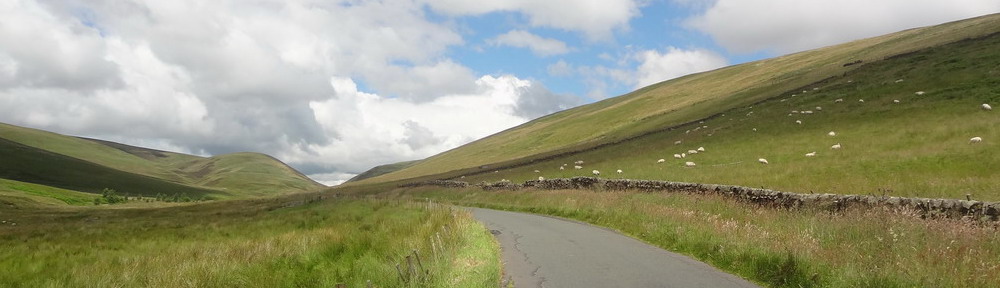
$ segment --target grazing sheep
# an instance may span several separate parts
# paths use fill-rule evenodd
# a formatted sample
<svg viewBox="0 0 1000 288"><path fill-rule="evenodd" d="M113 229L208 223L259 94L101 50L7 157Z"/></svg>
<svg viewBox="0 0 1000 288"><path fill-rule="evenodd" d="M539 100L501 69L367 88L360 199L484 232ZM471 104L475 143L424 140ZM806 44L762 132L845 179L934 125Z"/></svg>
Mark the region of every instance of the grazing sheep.
<svg viewBox="0 0 1000 288"><path fill-rule="evenodd" d="M704 147L700 147L696 149L696 150L700 152L704 152L706 151Z"/></svg>
<svg viewBox="0 0 1000 288"><path fill-rule="evenodd" d="M903 79L899 79L894 82L896 83L900 83L904 81Z"/></svg>
<svg viewBox="0 0 1000 288"><path fill-rule="evenodd" d="M800 112L797 110L792 110L791 112L792 114L796 114Z"/></svg>
<svg viewBox="0 0 1000 288"><path fill-rule="evenodd" d="M538 181L543 181L546 179L544 177L540 176L538 177Z"/></svg>
<svg viewBox="0 0 1000 288"><path fill-rule="evenodd" d="M893 103L900 103L900 100L896 99L897 100L893 100Z"/></svg>
<svg viewBox="0 0 1000 288"><path fill-rule="evenodd" d="M692 167L696 166L696 163L695 162L687 161L686 163L685 161L685 166L688 167Z"/></svg>
<svg viewBox="0 0 1000 288"><path fill-rule="evenodd" d="M915 92L915 95L923 95L927 92L922 91L919 91Z"/></svg>
<svg viewBox="0 0 1000 288"><path fill-rule="evenodd" d="M708 128L708 126L706 125L704 126L701 127L703 128Z"/></svg>
<svg viewBox="0 0 1000 288"><path fill-rule="evenodd" d="M620 169L619 168L616 172L618 173L616 174L623 174L623 171Z"/></svg>
<svg viewBox="0 0 1000 288"><path fill-rule="evenodd" d="M584 161L580 160L576 161L575 160L574 164L579 165L585 164L584 163Z"/></svg>
<svg viewBox="0 0 1000 288"><path fill-rule="evenodd" d="M816 106L815 109L815 110L819 111L822 111L822 107L820 106Z"/></svg>
<svg viewBox="0 0 1000 288"><path fill-rule="evenodd" d="M802 124L802 121L800 120L796 120L795 123L798 124Z"/></svg>
<svg viewBox="0 0 1000 288"><path fill-rule="evenodd" d="M763 158L759 158L758 161L759 162L762 164L769 164L767 160Z"/></svg>
<svg viewBox="0 0 1000 288"><path fill-rule="evenodd" d="M752 131L755 132L757 131L757 128L752 128Z"/></svg>
<svg viewBox="0 0 1000 288"><path fill-rule="evenodd" d="M981 105L982 109L989 111L992 110L992 107L988 104L985 103Z"/></svg>
<svg viewBox="0 0 1000 288"><path fill-rule="evenodd" d="M584 168L581 166L578 165L574 166L574 169L578 170Z"/></svg>
<svg viewBox="0 0 1000 288"><path fill-rule="evenodd" d="M861 103L864 103L864 100L863 99L859 99L860 104Z"/></svg>
<svg viewBox="0 0 1000 288"><path fill-rule="evenodd" d="M463 176L460 176L460 179L464 179L465 178L464 174Z"/></svg>
<svg viewBox="0 0 1000 288"><path fill-rule="evenodd" d="M806 111L801 111L802 114L811 114L814 112L810 110L804 110Z"/></svg>
<svg viewBox="0 0 1000 288"><path fill-rule="evenodd" d="M676 145L678 145L682 143L682 141L680 140L678 140L673 143Z"/></svg>
<svg viewBox="0 0 1000 288"><path fill-rule="evenodd" d="M600 176L600 171L596 170L594 170L593 169L592 174L596 176Z"/></svg>
<svg viewBox="0 0 1000 288"><path fill-rule="evenodd" d="M815 87L813 88L814 92L815 90L819 90L821 88L817 87Z"/></svg>
<svg viewBox="0 0 1000 288"><path fill-rule="evenodd" d="M831 145L831 149L841 149L842 147L840 143L838 143L832 146Z"/></svg>
<svg viewBox="0 0 1000 288"><path fill-rule="evenodd" d="M687 134L688 134L692 131L690 130L688 130L684 133Z"/></svg>
<svg viewBox="0 0 1000 288"><path fill-rule="evenodd" d="M695 150L689 150L688 149L687 154L696 154L699 152Z"/></svg>
<svg viewBox="0 0 1000 288"><path fill-rule="evenodd" d="M827 135L832 136L836 136L836 133L834 131L830 131Z"/></svg>
<svg viewBox="0 0 1000 288"><path fill-rule="evenodd" d="M806 153L805 156L808 157L814 157L816 154L815 150L814 152Z"/></svg>
<svg viewBox="0 0 1000 288"><path fill-rule="evenodd" d="M837 103L845 101L841 98L837 99L833 102Z"/></svg>
<svg viewBox="0 0 1000 288"><path fill-rule="evenodd" d="M969 142L970 144L975 143L980 143L982 140L982 138L977 136L978 137L972 137Z"/></svg>
<svg viewBox="0 0 1000 288"><path fill-rule="evenodd" d="M681 158L686 158L686 153L681 153Z"/></svg>
<svg viewBox="0 0 1000 288"><path fill-rule="evenodd" d="M534 170L534 173L540 173L540 171L538 170Z"/></svg>
<svg viewBox="0 0 1000 288"><path fill-rule="evenodd" d="M559 169L559 170L563 170L566 168L564 166L560 166Z"/></svg>
<svg viewBox="0 0 1000 288"><path fill-rule="evenodd" d="M663 158L659 159L658 158L657 163L664 163L665 161L665 159L661 159ZM680 155L676 155L678 156ZM676 157L678 158L680 157Z"/></svg>
<svg viewBox="0 0 1000 288"><path fill-rule="evenodd" d="M681 159L683 157L679 154L674 154L673 157L677 159Z"/></svg>

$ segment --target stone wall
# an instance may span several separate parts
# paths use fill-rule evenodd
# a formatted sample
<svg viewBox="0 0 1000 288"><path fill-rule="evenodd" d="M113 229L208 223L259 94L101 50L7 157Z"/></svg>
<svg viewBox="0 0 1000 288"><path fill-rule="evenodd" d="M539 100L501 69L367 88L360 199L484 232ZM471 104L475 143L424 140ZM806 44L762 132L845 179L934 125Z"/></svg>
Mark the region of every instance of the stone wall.
<svg viewBox="0 0 1000 288"><path fill-rule="evenodd" d="M522 185L506 181L488 183L484 182L474 185L488 191L507 190L516 190L528 187L550 190L571 189L582 189L655 192L678 192L698 194L716 194L742 201L762 205L787 208L814 207L835 211L853 207L867 208L872 207L907 208L920 212L924 217L950 217L954 218L967 217L980 220L995 221L1000 217L1000 202L984 202L972 200L916 198L885 196L827 194L802 194L738 186L649 180L615 179L603 179L592 177L576 177L526 181ZM437 180L403 185L409 187L426 185L457 188L462 188L470 186L467 182L444 180Z"/></svg>

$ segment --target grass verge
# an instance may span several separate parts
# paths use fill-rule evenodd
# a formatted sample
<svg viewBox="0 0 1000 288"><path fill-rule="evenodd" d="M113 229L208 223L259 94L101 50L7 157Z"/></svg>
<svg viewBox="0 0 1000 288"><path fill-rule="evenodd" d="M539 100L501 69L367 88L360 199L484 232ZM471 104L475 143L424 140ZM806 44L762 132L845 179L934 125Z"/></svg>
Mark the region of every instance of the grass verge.
<svg viewBox="0 0 1000 288"><path fill-rule="evenodd" d="M396 191L388 196L431 198L463 205L545 214L571 218L610 228L666 249L689 255L717 267L770 287L998 287L1000 274L1000 235L996 226L960 220L923 220L906 211L870 210L845 211L835 214L807 209L783 210L736 202L716 196L661 193L603 192L571 190L547 191L486 192L476 189L450 189L423 187Z"/></svg>
<svg viewBox="0 0 1000 288"><path fill-rule="evenodd" d="M340 282L353 287L364 287L370 279L374 287L489 287L498 285L500 272L497 248L487 230L463 210L392 200L332 199L293 207L272 200L231 201L155 209L27 209L0 211L0 216L5 222L0 232L0 287L332 287ZM416 251L421 259L414 274L400 276L395 266L399 262L405 274L408 267L404 259Z"/></svg>

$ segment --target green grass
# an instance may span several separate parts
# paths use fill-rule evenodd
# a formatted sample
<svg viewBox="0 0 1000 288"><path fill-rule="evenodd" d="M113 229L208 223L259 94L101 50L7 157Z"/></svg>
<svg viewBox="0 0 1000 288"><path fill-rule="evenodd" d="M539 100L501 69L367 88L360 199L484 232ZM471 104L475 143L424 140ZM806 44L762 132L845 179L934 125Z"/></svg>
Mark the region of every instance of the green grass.
<svg viewBox="0 0 1000 288"><path fill-rule="evenodd" d="M0 210L0 219L18 224L0 230L0 287L330 287L340 282L352 287L363 287L369 279L377 287L495 287L499 281L498 248L491 235L465 211L442 206L402 201L339 198L316 202L316 196L303 195L276 199L229 201L155 209L40 209ZM427 276L402 281L394 268L398 262L406 269L405 259L417 250ZM291 208L286 204L303 204Z"/></svg>
<svg viewBox="0 0 1000 288"><path fill-rule="evenodd" d="M469 182L508 179L520 181L537 178L588 175L595 168L605 175L620 168L626 172L622 177L730 184L779 189L794 192L825 192L845 194L889 193L902 196L964 198L965 193L981 200L1000 200L1000 174L989 172L1000 165L996 139L1000 139L1000 116L980 110L980 103L1000 103L1000 83L996 76L1000 50L996 35L983 39L958 41L1000 32L1000 14L907 31L687 76L644 88L627 95L553 114L427 159L415 166L351 185L421 178L448 178L479 172L491 172L500 166L528 164L517 168L465 179ZM703 146L710 151L684 160L699 163L697 168L681 169L683 161L672 159L673 154ZM587 149L601 143L613 142L671 127L677 128L594 150ZM559 165L579 160L587 162L582 171L558 171ZM815 110L816 105L825 108L815 114L787 116L793 110ZM572 151L588 151L576 155L549 159L551 155ZM979 145L966 145L972 135L988 139ZM757 158L767 158L772 164L765 167L756 164ZM841 66L856 59L864 59L863 65ZM846 147L832 152L829 147L839 142ZM667 165L653 166L660 157L669 160ZM685 133L696 125L710 128ZM807 158L802 155L817 150L816 158ZM825 136L828 131L837 131L838 137ZM845 103L833 104L837 98L845 98ZM917 91L928 92L920 97L913 94ZM793 124L799 118L804 125ZM671 145L681 139L683 145ZM477 169L482 164L492 168Z"/></svg>
<svg viewBox="0 0 1000 288"><path fill-rule="evenodd" d="M1000 233L996 225L949 219L925 220L910 211L856 210L834 213L807 209L783 210L736 202L716 196L661 193L643 193L582 190L542 191L534 190L487 192L476 189L449 189L422 187L381 193L384 197L413 198L429 198L464 205L545 214L575 219L610 228L665 249L685 254L768 287L999 287L1000 272L996 259L1000 259Z"/></svg>
<svg viewBox="0 0 1000 288"><path fill-rule="evenodd" d="M93 199L98 197L98 195L51 187L47 186L4 179L0 179L0 198L9 197L26 198L26 199L40 204L61 205L93 205Z"/></svg>
<svg viewBox="0 0 1000 288"><path fill-rule="evenodd" d="M866 65L810 86L779 94L773 99L750 106L721 111L715 117L637 139L573 155L540 160L521 167L465 177L466 182L509 180L524 181L540 177L553 178L591 175L591 170L603 171L602 176L751 186L801 193L882 194L916 197L961 198L970 193L975 200L1000 201L1000 173L994 173L1000 161L1000 113L980 109L981 103L1000 103L1000 79L996 67L1000 66L1000 34L985 38L957 42ZM707 152L676 160L672 155L705 146ZM968 142L975 135L987 140L971 146ZM585 161L584 169L572 170L575 160ZM457 177L461 172L431 176L443 178ZM793 111L816 110L813 114L789 114ZM697 162L698 167L684 168L685 161ZM770 164L765 166L758 163L757 158L766 158ZM806 153L816 151L817 157L804 157ZM845 148L830 150L838 142ZM570 164L567 170L557 169L563 164ZM660 158L668 160L663 164L655 163ZM625 171L621 176L613 172L619 169ZM835 130L837 137L826 136Z"/></svg>

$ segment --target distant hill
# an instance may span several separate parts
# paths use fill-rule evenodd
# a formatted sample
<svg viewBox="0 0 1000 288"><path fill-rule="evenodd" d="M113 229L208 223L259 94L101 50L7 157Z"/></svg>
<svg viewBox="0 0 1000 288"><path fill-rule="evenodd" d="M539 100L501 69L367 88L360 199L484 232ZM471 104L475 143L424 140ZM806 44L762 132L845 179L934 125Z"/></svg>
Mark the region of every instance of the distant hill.
<svg viewBox="0 0 1000 288"><path fill-rule="evenodd" d="M590 176L592 170L602 170L602 176L742 185L803 192L964 198L966 193L979 199L1000 200L1000 153L1000 113L980 108L982 103L1000 104L1000 15L996 14L929 27L925 27L690 75L645 87L628 94L552 114L431 157L402 170L356 182L352 185L421 179L466 177L465 181L527 180L542 177ZM690 155L686 152L703 146L707 152ZM583 170L572 169L573 161L584 161ZM970 137L984 138L982 143L969 144ZM769 165L759 164L758 158L767 158ZM684 168L688 161L697 163L695 167ZM839 142L843 149L830 149ZM672 157L684 153L684 160ZM557 169L566 163L570 169ZM804 155L816 151L816 157Z"/></svg>
<svg viewBox="0 0 1000 288"><path fill-rule="evenodd" d="M325 187L272 157L257 153L240 153L203 157L132 146L103 140L72 137L44 131L0 123L0 173L0 178L88 193L99 193L106 188L114 189L123 194L150 196L163 195L186 195L193 198L238 198L300 192Z"/></svg>
<svg viewBox="0 0 1000 288"><path fill-rule="evenodd" d="M362 180L382 175L400 170L411 166L421 161L419 160L414 160L412 161L407 161L377 166L366 171L353 177L344 183L348 183Z"/></svg>

